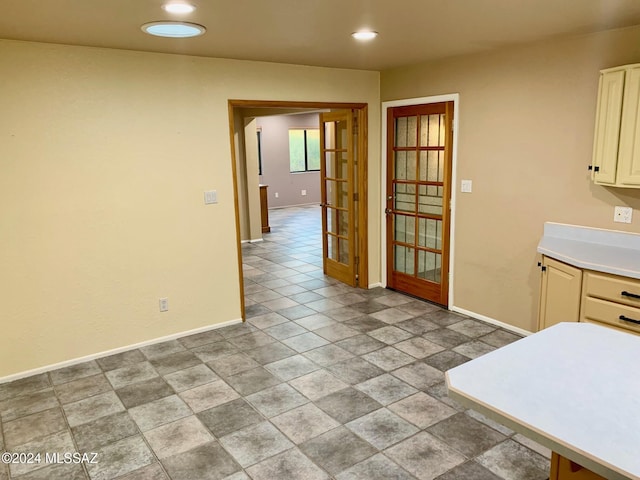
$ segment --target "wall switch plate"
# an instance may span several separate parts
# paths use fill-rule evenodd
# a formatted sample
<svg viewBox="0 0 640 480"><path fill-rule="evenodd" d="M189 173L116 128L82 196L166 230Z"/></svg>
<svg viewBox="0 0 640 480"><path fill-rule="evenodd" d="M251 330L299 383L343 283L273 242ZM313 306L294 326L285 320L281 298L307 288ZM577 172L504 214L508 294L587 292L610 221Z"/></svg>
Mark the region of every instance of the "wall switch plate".
<svg viewBox="0 0 640 480"><path fill-rule="evenodd" d="M275 192L275 198L279 198L279 193L277 192Z"/></svg>
<svg viewBox="0 0 640 480"><path fill-rule="evenodd" d="M160 312L164 312L168 311L169 307L168 306L168 298L164 297L166 298L160 298L159 301L159 308Z"/></svg>
<svg viewBox="0 0 640 480"><path fill-rule="evenodd" d="M205 191L204 194L205 200L205 204L213 204L217 203L217 192L216 190L212 190L210 191Z"/></svg>
<svg viewBox="0 0 640 480"><path fill-rule="evenodd" d="M472 191L472 180L461 180L461 192L466 193L471 193Z"/></svg>
<svg viewBox="0 0 640 480"><path fill-rule="evenodd" d="M305 190L301 190L301 194L302 196L306 196L307 195L307 191Z"/></svg>
<svg viewBox="0 0 640 480"><path fill-rule="evenodd" d="M632 215L633 209L630 207L615 206L614 211L614 222L623 223L632 223Z"/></svg>

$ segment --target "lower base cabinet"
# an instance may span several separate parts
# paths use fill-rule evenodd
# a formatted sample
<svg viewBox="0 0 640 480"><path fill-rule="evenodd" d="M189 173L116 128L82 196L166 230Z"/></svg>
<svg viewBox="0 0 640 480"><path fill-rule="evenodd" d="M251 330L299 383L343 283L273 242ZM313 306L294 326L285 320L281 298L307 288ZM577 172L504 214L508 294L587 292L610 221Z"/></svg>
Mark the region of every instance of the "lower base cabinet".
<svg viewBox="0 0 640 480"><path fill-rule="evenodd" d="M542 272L538 324L538 331L561 322L584 322L593 323L640 335L640 280L621 276L581 269L545 256L540 264Z"/></svg>
<svg viewBox="0 0 640 480"><path fill-rule="evenodd" d="M538 329L541 330L561 322L578 322L580 315L580 301L582 281L582 270L551 258L544 256L541 264L542 274L538 325Z"/></svg>

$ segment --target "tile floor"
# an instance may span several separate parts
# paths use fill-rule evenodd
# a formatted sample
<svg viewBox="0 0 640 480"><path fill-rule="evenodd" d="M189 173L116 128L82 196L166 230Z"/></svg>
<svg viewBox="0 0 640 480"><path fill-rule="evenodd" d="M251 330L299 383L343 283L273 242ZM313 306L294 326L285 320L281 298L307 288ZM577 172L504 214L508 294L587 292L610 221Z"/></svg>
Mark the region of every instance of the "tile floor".
<svg viewBox="0 0 640 480"><path fill-rule="evenodd" d="M270 211L272 231L262 243L243 246L248 322L135 350L0 386L0 452L97 452L97 463L0 465L0 480L92 480L327 479L545 480L549 466L549 451L447 398L442 372L519 338L511 333L384 289L355 290L321 275L319 207L300 207Z"/></svg>

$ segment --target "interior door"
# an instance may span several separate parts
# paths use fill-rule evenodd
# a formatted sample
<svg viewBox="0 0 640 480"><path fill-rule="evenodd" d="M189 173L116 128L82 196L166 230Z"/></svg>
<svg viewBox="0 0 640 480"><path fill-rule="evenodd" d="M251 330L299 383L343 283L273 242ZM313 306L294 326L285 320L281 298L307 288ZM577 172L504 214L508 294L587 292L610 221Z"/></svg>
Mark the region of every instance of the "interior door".
<svg viewBox="0 0 640 480"><path fill-rule="evenodd" d="M386 219L387 241L387 287L401 291L446 306L448 302L448 281L451 177L453 101L430 104L392 108L388 109Z"/></svg>
<svg viewBox="0 0 640 480"><path fill-rule="evenodd" d="M355 115L351 110L340 110L320 114L321 178L322 233L323 241L323 269L325 274L351 286L357 286L357 276L355 187L356 149L357 143L354 132Z"/></svg>

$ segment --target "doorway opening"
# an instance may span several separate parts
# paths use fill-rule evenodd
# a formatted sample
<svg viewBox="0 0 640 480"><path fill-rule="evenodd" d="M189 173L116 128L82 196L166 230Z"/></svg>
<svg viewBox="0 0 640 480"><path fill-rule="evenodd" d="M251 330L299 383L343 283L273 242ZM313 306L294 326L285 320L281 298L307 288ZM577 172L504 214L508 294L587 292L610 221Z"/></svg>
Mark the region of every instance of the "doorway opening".
<svg viewBox="0 0 640 480"><path fill-rule="evenodd" d="M262 238L264 213L260 214L260 188L258 178L259 167L255 117L285 115L308 112L320 112L319 132L320 142L320 180L322 221L323 269L325 274L350 285L368 286L367 187L367 104L346 103L229 100L229 115L238 253L239 283L241 297L242 319L246 320L242 255L242 241ZM314 132L302 132L305 138Z"/></svg>

